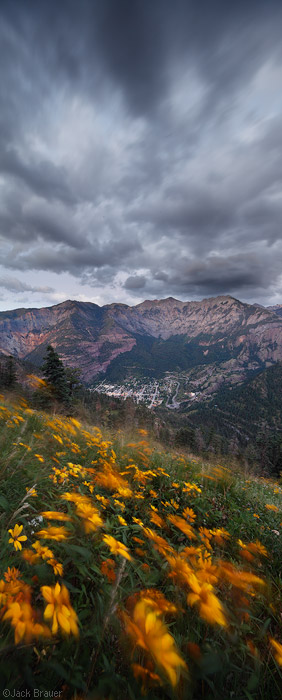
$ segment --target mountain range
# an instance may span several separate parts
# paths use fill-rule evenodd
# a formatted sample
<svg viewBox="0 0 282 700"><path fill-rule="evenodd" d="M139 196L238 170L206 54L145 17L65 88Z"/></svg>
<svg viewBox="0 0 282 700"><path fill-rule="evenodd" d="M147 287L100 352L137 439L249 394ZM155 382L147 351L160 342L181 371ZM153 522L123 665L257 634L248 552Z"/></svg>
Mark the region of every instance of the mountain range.
<svg viewBox="0 0 282 700"><path fill-rule="evenodd" d="M257 372L282 360L282 305L267 308L242 302L230 296L220 296L196 302L183 302L170 297L166 299L147 301L132 307L123 304L115 303L100 307L90 302L67 301L47 308L18 309L0 313L0 352L41 365L48 344L53 344L66 366L79 367L83 381L88 385L101 375L117 379L131 373L144 374L148 376L161 376L167 371L187 371L195 381L207 382L213 392L223 385L233 385L243 382Z"/></svg>

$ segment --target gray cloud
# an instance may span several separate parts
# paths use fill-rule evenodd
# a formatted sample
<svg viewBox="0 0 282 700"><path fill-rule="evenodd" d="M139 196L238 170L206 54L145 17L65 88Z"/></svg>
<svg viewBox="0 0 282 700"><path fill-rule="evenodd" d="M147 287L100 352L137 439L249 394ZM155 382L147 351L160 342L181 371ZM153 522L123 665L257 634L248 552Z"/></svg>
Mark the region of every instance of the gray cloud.
<svg viewBox="0 0 282 700"><path fill-rule="evenodd" d="M63 167L56 167L53 163L48 160L38 160L34 159L33 162L27 162L20 157L12 147L7 147L1 154L1 172L5 175L13 177L19 180L33 192L50 200L56 199L71 203L75 201L73 193L69 192L66 182L66 174Z"/></svg>
<svg viewBox="0 0 282 700"><path fill-rule="evenodd" d="M144 288L146 284L146 279L144 276L138 275L134 275L136 276L129 276L126 280L124 284L124 288L127 289L134 290L138 289L139 290Z"/></svg>
<svg viewBox="0 0 282 700"><path fill-rule="evenodd" d="M47 294L54 292L53 288L46 286L33 286L21 281L16 278L10 277L0 278L0 287L10 292L18 294L24 292L30 292L34 293Z"/></svg>
<svg viewBox="0 0 282 700"><path fill-rule="evenodd" d="M5 269L41 275L39 284L18 291L32 292L48 284L48 275L68 273L84 288L105 289L105 300L126 293L129 299L141 299L143 294L162 297L171 294L196 298L209 294L231 293L247 300L272 301L282 296L281 185L282 181L281 130L282 5L278 0L226 3L220 0L205 4L184 0L118 0L61 0L60 4L41 0L3 0L0 9L0 262ZM17 293L16 285L5 289Z"/></svg>

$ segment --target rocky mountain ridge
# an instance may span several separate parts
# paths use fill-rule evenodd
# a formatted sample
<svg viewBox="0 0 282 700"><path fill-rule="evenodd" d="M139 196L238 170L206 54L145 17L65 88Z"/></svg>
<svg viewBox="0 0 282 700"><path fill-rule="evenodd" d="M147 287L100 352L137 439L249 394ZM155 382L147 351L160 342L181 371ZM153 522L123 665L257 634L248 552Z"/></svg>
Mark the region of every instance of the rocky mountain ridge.
<svg viewBox="0 0 282 700"><path fill-rule="evenodd" d="M80 368L85 382L90 383L100 372L105 372L116 366L126 371L135 364L141 372L144 355L147 365L159 364L162 371L170 370L174 360L186 369L199 367L200 372L216 365L216 375L220 376L221 368L225 377L236 371L240 382L251 372L267 367L282 359L282 319L278 312L282 309L260 307L244 303L230 296L221 296L196 302L183 302L172 298L147 301L132 307L117 303L109 304L102 307L89 302L68 301L46 308L19 309L0 313L0 352L29 360L40 366L48 343L54 346L67 366L75 366Z"/></svg>

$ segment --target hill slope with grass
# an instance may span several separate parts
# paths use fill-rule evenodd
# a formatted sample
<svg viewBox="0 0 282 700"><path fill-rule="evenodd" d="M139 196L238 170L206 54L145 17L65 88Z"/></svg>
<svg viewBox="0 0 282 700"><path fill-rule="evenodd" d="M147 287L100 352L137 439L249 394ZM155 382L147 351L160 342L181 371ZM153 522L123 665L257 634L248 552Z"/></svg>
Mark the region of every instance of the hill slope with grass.
<svg viewBox="0 0 282 700"><path fill-rule="evenodd" d="M0 605L0 689L23 694L36 689L49 694L57 692L65 700L78 698L154 700L169 698L198 699L277 700L281 697L282 636L281 631L282 598L281 567L282 488L277 482L235 472L219 465L212 467L186 455L163 453L141 430L135 439L125 434L102 435L98 428L80 424L76 419L34 411L23 401L13 404L2 401L0 411L1 479L0 506L1 548Z"/></svg>

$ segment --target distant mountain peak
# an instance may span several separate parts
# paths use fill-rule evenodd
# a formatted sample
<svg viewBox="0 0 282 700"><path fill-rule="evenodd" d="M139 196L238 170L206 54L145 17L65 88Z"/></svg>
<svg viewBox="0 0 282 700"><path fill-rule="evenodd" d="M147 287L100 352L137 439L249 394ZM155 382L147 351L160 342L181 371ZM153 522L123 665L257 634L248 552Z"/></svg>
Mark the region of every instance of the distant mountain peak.
<svg viewBox="0 0 282 700"><path fill-rule="evenodd" d="M54 345L66 365L80 367L84 379L89 383L99 372L105 372L115 364L127 371L128 367L137 367L142 371L142 363L152 371L169 370L177 366L181 368L206 367L216 363L228 377L236 370L234 382L239 381L248 373L282 359L282 305L268 308L244 303L228 294L215 297L209 297L200 301L182 301L172 298L146 300L134 307L117 302L103 306L93 303L69 299L53 306L39 309L23 309L0 313L0 351L12 354L19 358L28 358L40 366L48 344Z"/></svg>

